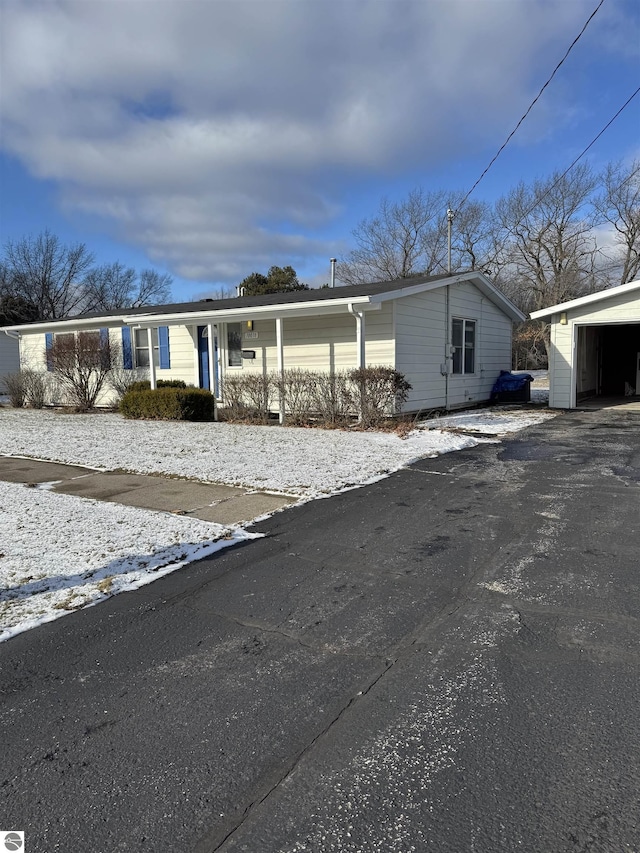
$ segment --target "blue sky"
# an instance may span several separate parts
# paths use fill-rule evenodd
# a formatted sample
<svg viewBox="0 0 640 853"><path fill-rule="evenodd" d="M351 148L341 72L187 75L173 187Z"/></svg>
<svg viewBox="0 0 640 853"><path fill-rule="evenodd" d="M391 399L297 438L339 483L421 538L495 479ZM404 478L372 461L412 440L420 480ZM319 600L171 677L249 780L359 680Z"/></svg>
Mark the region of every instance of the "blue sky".
<svg viewBox="0 0 640 853"><path fill-rule="evenodd" d="M596 0L109 0L0 0L0 243L49 229L66 242L84 241L100 263L117 260L139 268L151 266L174 275L174 298L188 300L239 282L248 273L292 263L302 280L316 285L328 279L328 258L344 256L352 246L351 231L363 217L374 215L382 196L401 200L412 188L470 190L595 8ZM633 0L606 0L520 130L472 196L491 202L516 184L566 168L637 88L640 75L640 6ZM593 167L640 157L640 96L636 98L587 156Z"/></svg>

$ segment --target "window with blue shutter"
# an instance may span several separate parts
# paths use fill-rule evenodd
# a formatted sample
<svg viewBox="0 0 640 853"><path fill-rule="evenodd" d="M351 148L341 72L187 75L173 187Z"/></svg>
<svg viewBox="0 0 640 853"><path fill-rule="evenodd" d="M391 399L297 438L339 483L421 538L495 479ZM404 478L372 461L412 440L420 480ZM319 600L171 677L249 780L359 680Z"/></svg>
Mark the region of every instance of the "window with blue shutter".
<svg viewBox="0 0 640 853"><path fill-rule="evenodd" d="M130 327L122 327L121 331L122 337L122 350L123 368L128 370L133 369L133 360L131 336L131 331Z"/></svg>
<svg viewBox="0 0 640 853"><path fill-rule="evenodd" d="M53 370L53 361L51 355L51 351L53 344L53 333L45 333L46 362L48 372Z"/></svg>
<svg viewBox="0 0 640 853"><path fill-rule="evenodd" d="M158 328L159 363L159 367L162 369L170 369L170 363L169 336L169 326L162 326Z"/></svg>

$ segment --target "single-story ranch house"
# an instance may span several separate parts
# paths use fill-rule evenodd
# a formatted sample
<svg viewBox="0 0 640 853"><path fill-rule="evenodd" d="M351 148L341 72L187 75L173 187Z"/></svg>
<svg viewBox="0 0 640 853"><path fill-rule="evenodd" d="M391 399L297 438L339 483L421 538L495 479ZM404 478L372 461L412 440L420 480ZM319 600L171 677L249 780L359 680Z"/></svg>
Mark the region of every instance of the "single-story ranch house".
<svg viewBox="0 0 640 853"><path fill-rule="evenodd" d="M295 368L333 372L364 366L385 365L402 372L413 387L404 410L450 409L488 400L499 371L511 368L512 323L524 320L524 316L483 273L474 271L460 274L422 277L367 284L157 306L9 327L4 331L20 337L21 367L47 371L46 351L57 335L93 330L98 335L109 336L112 351L121 354L123 367L149 376L153 388L159 379L180 379L189 384L212 390L223 406L225 377L239 371L264 372Z"/></svg>
<svg viewBox="0 0 640 853"><path fill-rule="evenodd" d="M617 398L640 396L640 280L635 281L533 312L530 318L547 320L551 325L549 371L551 407L574 408L588 398L598 397Z"/></svg>

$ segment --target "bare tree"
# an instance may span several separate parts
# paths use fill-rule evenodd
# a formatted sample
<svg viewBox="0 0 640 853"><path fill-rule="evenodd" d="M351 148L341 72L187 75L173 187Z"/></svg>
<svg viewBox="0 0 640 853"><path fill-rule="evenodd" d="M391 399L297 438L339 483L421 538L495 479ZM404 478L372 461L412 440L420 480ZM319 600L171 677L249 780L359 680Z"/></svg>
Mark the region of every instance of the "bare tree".
<svg viewBox="0 0 640 853"><path fill-rule="evenodd" d="M446 257L446 195L443 191L427 192L417 189L410 192L404 201L393 203L383 198L377 215L370 219L363 219L353 232L357 247L347 255L338 266L338 278L348 284L404 278L419 274L428 274L445 269Z"/></svg>
<svg viewBox="0 0 640 853"><path fill-rule="evenodd" d="M594 207L604 221L614 227L616 248L615 257L608 259L614 262L614 270L620 274L618 283L622 284L635 280L640 272L640 161L636 160L627 168L621 163L609 164L601 177L603 192L594 199Z"/></svg>
<svg viewBox="0 0 640 853"><path fill-rule="evenodd" d="M593 231L594 217L589 203L596 181L589 167L583 164L565 175L555 174L545 180L537 180L530 186L521 183L496 204L496 215L500 244L500 271L499 281L507 293L524 310L529 311L547 307L596 290L600 282L597 271L597 247Z"/></svg>
<svg viewBox="0 0 640 853"><path fill-rule="evenodd" d="M90 311L109 311L132 306L132 292L136 276L136 271L117 262L92 268L84 279L84 286L86 294L86 308Z"/></svg>
<svg viewBox="0 0 640 853"><path fill-rule="evenodd" d="M38 320L38 310L35 305L16 293L13 274L7 264L0 262L0 325L12 325Z"/></svg>
<svg viewBox="0 0 640 853"><path fill-rule="evenodd" d="M162 304L170 300L171 296L171 287L173 280L171 275L167 273L160 273L152 269L143 269L140 273L137 282L137 289L134 293L130 307L139 307L152 304Z"/></svg>
<svg viewBox="0 0 640 853"><path fill-rule="evenodd" d="M111 352L108 334L104 336L98 331L83 331L76 333L68 333L56 335L51 346L46 353L47 364L71 404L81 411L86 411L94 407L98 397L108 378L111 370Z"/></svg>
<svg viewBox="0 0 640 853"><path fill-rule="evenodd" d="M35 306L37 310L38 319L55 320L73 315L84 307L85 295L82 280L93 260L93 256L82 243L67 246L60 243L59 239L47 230L36 237L29 237L7 243L5 249L5 262L11 278L14 295Z"/></svg>
<svg viewBox="0 0 640 853"><path fill-rule="evenodd" d="M494 215L491 206L485 202L467 202L459 208L455 201L450 204L454 211L454 217L452 225L452 270L483 270L496 274L499 263L499 255Z"/></svg>
<svg viewBox="0 0 640 853"><path fill-rule="evenodd" d="M170 299L170 288L173 278L168 274L162 274L152 269L145 269L138 276L133 268L124 266L119 262L98 266L89 271L83 282L86 296L86 311L110 311L166 302Z"/></svg>

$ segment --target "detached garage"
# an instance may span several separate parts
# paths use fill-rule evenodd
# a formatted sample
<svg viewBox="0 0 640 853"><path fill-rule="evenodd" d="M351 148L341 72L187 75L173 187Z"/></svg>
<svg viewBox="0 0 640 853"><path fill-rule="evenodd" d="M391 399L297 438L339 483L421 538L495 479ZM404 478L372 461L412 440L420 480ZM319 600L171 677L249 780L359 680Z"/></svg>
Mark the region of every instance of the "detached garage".
<svg viewBox="0 0 640 853"><path fill-rule="evenodd" d="M531 319L548 319L551 325L551 338L549 372L550 386L550 406L558 408L574 408L588 399L597 397L624 400L640 399L640 280L625 284L531 313Z"/></svg>

